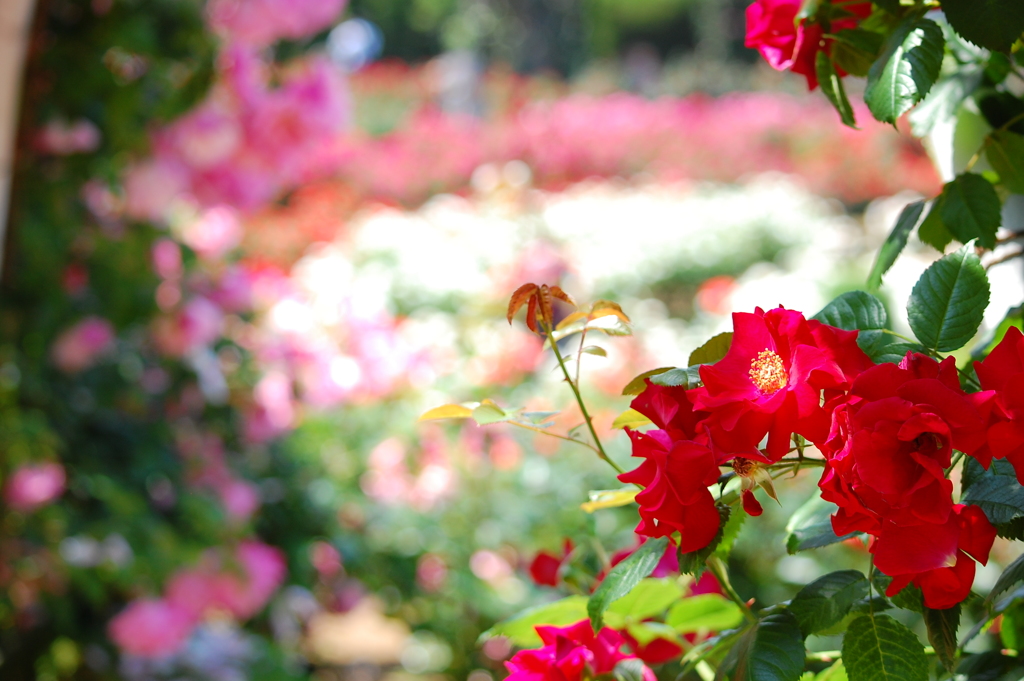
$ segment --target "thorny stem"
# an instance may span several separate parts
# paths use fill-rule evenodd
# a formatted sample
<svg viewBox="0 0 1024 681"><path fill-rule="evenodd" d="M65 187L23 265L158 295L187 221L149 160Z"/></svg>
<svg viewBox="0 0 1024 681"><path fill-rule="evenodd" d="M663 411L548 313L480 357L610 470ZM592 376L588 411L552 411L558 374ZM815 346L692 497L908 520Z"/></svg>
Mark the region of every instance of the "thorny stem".
<svg viewBox="0 0 1024 681"><path fill-rule="evenodd" d="M705 562L707 567L712 573L716 577L727 597L738 605L747 620L752 623L757 622L758 618L751 610L745 601L740 597L731 584L724 564L720 558L715 555L710 555Z"/></svg>
<svg viewBox="0 0 1024 681"><path fill-rule="evenodd" d="M573 380L566 366L565 361L558 347L557 341L553 337L552 326L545 320L542 325L554 354L566 380L572 390L594 442L597 454L620 474L626 472L610 458L604 449L593 425L592 418L589 413L577 385Z"/></svg>

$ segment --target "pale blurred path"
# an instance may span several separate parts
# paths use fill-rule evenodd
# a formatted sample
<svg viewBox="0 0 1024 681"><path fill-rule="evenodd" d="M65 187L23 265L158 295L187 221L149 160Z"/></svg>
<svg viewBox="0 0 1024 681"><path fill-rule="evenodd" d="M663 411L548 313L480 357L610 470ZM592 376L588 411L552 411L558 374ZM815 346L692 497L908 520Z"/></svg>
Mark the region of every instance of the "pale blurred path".
<svg viewBox="0 0 1024 681"><path fill-rule="evenodd" d="M14 147L18 117L22 76L25 56L29 40L34 0L0 0L0 268L2 268L9 194L13 171Z"/></svg>

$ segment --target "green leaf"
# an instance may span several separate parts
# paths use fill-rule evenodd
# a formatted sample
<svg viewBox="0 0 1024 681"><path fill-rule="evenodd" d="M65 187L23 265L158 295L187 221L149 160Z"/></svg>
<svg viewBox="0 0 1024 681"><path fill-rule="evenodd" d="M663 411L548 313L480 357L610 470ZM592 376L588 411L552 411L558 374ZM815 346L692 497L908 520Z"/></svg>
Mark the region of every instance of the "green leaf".
<svg viewBox="0 0 1024 681"><path fill-rule="evenodd" d="M901 23L895 32L888 39L881 54L869 71L865 93L865 101L876 120L892 124L903 114L924 98L938 77L943 57L945 41L938 25L929 19L912 17Z"/></svg>
<svg viewBox="0 0 1024 681"><path fill-rule="evenodd" d="M581 504L581 509L588 513L592 513L597 510L624 506L633 503L639 490L633 486L612 490L592 490L588 492L589 501Z"/></svg>
<svg viewBox="0 0 1024 681"><path fill-rule="evenodd" d="M901 7L900 0L874 0L874 4L892 14L897 14L900 10Z"/></svg>
<svg viewBox="0 0 1024 681"><path fill-rule="evenodd" d="M724 332L715 336L693 351L689 357L688 364L691 367L703 364L712 364L717 362L724 358L728 351L732 340L733 332Z"/></svg>
<svg viewBox="0 0 1024 681"><path fill-rule="evenodd" d="M868 580L861 572L854 570L844 570L827 574L802 588L793 599L789 608L799 622L800 628L805 636L827 629L842 620L856 602L868 595Z"/></svg>
<svg viewBox="0 0 1024 681"><path fill-rule="evenodd" d="M990 136L986 151L986 158L999 175L1001 182L1009 191L1020 194L1024 194L1024 136L1004 130L996 130Z"/></svg>
<svg viewBox="0 0 1024 681"><path fill-rule="evenodd" d="M829 55L824 51L818 51L815 62L816 74L822 91L838 113L843 124L855 129L857 128L854 112L845 91L842 79L838 74Z"/></svg>
<svg viewBox="0 0 1024 681"><path fill-rule="evenodd" d="M923 614L925 607L923 601L923 594L920 588L913 584L909 584L892 596L890 600L896 607Z"/></svg>
<svg viewBox="0 0 1024 681"><path fill-rule="evenodd" d="M961 503L977 505L984 511L990 522L997 526L1009 523L1024 516L1024 488L1018 482L1012 467L1007 461L993 461L989 471L976 472L982 467L969 461L965 471L964 485L966 486L961 498Z"/></svg>
<svg viewBox="0 0 1024 681"><path fill-rule="evenodd" d="M986 603L990 603L1001 594L1017 583L1024 580L1024 555L1021 555L1009 565L1003 571L990 592L986 598Z"/></svg>
<svg viewBox="0 0 1024 681"><path fill-rule="evenodd" d="M995 248L995 235L1001 223L1001 203L992 184L980 175L972 173L964 173L945 185L942 194L943 198L940 208L940 216L947 229L963 244L975 239L984 247L990 249Z"/></svg>
<svg viewBox="0 0 1024 681"><path fill-rule="evenodd" d="M804 669L805 655L804 644L799 625L791 612L783 611L766 616L758 623L752 644L745 659L741 659L735 677L747 681L798 681Z"/></svg>
<svg viewBox="0 0 1024 681"><path fill-rule="evenodd" d="M492 402L486 400L472 411L472 418L480 425L486 425L510 420L514 415L505 411Z"/></svg>
<svg viewBox="0 0 1024 681"><path fill-rule="evenodd" d="M699 366L691 366L684 368L674 368L651 377L649 381L653 384L671 387L679 387L690 388L695 387L701 383L701 379L699 373Z"/></svg>
<svg viewBox="0 0 1024 681"><path fill-rule="evenodd" d="M959 627L961 611L960 603L951 608L938 610L925 607L923 615L927 627L928 639L944 667L952 674L955 668L955 660L957 652L957 631Z"/></svg>
<svg viewBox="0 0 1024 681"><path fill-rule="evenodd" d="M740 506L735 509L730 511L728 515L722 519L721 537L717 538L713 553L724 561L728 560L730 554L734 544L748 516Z"/></svg>
<svg viewBox="0 0 1024 681"><path fill-rule="evenodd" d="M816 491L805 503L794 512L786 526L787 536L786 545L789 553L793 554L799 551L821 547L842 541L856 534L852 533L839 538L832 529L831 516L838 508L834 503L823 500Z"/></svg>
<svg viewBox="0 0 1024 681"><path fill-rule="evenodd" d="M942 0L941 6L950 25L962 36L978 46L997 51L1008 51L1024 30L1024 4L1017 0Z"/></svg>
<svg viewBox="0 0 1024 681"><path fill-rule="evenodd" d="M617 429L628 427L634 429L646 425L651 425L652 421L646 416L631 408L629 408L616 417L612 424L612 428Z"/></svg>
<svg viewBox="0 0 1024 681"><path fill-rule="evenodd" d="M978 654L966 655L962 658L957 670L957 679L963 678L967 681L1015 681L1021 678L1020 670L1024 668L1020 659L1003 654L998 650Z"/></svg>
<svg viewBox="0 0 1024 681"><path fill-rule="evenodd" d="M863 331L885 329L887 322L887 314L883 303L872 295L862 291L852 291L840 295L829 303L812 318L818 321L845 330L859 330Z"/></svg>
<svg viewBox="0 0 1024 681"><path fill-rule="evenodd" d="M663 555L668 542L666 537L655 539L649 539L627 558L613 568L591 596L587 604L587 612L596 631L601 627L605 610L615 601L626 595L638 584L652 572Z"/></svg>
<svg viewBox="0 0 1024 681"><path fill-rule="evenodd" d="M646 383L644 379L653 377L660 374L670 371L674 367L663 367L644 372L632 379L622 390L622 395L640 395L646 387Z"/></svg>
<svg viewBox="0 0 1024 681"><path fill-rule="evenodd" d="M820 673L815 677L815 681L848 681L847 673L842 661L843 660L839 660L830 667Z"/></svg>
<svg viewBox="0 0 1024 681"><path fill-rule="evenodd" d="M914 287L908 305L908 321L916 336L926 347L945 352L961 348L974 336L980 325L989 301L990 289L987 276L971 245L967 244L958 251L942 258L928 267Z"/></svg>
<svg viewBox="0 0 1024 681"><path fill-rule="evenodd" d="M867 281L868 289L876 290L880 287L883 275L891 268L906 245L910 234L919 221L924 209L924 201L918 201L907 205L901 212L893 229L888 236L880 249Z"/></svg>
<svg viewBox="0 0 1024 681"><path fill-rule="evenodd" d="M738 605L718 594L702 594L682 599L672 606L664 622L681 634L726 630L738 626L743 620L743 614Z"/></svg>
<svg viewBox="0 0 1024 681"><path fill-rule="evenodd" d="M932 203L925 220L921 224L917 235L922 242L931 246L941 253L954 238L952 234L943 221L941 214L944 195L940 194Z"/></svg>
<svg viewBox="0 0 1024 681"><path fill-rule="evenodd" d="M645 666L642 660L638 658L634 658L619 661L613 669L613 676L616 681L644 681L644 672Z"/></svg>
<svg viewBox="0 0 1024 681"><path fill-rule="evenodd" d="M884 42L884 37L878 33L861 29L843 29L836 34L836 41L833 46L832 56L837 66L851 75L862 77L867 76L871 66L877 57Z"/></svg>
<svg viewBox="0 0 1024 681"><path fill-rule="evenodd" d="M796 20L806 19L812 17L817 13L821 3L821 0L802 0L799 10L796 16Z"/></svg>
<svg viewBox="0 0 1024 681"><path fill-rule="evenodd" d="M642 581L626 595L612 603L606 611L639 621L661 614L682 597L684 591L675 579L663 578L647 578Z"/></svg>
<svg viewBox="0 0 1024 681"><path fill-rule="evenodd" d="M554 602L527 609L508 619L498 623L480 635L478 642L481 643L497 636L504 636L510 639L515 645L526 648L540 646L541 641L534 628L538 625L565 626L576 623L587 617L587 597L575 595Z"/></svg>
<svg viewBox="0 0 1024 681"><path fill-rule="evenodd" d="M928 95L909 115L913 136L920 138L926 137L936 125L950 121L956 116L962 103L978 86L981 80L982 70L979 66L960 65L957 70L939 79Z"/></svg>
<svg viewBox="0 0 1024 681"><path fill-rule="evenodd" d="M842 658L850 681L927 681L929 676L927 659L922 644L914 633L887 615L877 614L858 617L852 621L843 641Z"/></svg>
<svg viewBox="0 0 1024 681"><path fill-rule="evenodd" d="M607 353L605 349L599 346L592 346L583 347L580 352L587 354L603 357L607 357Z"/></svg>
<svg viewBox="0 0 1024 681"><path fill-rule="evenodd" d="M661 622L651 621L645 621L641 622L632 622L624 626L628 632L641 646L646 645L657 639L662 639L672 641L678 643L680 638L676 631L667 625ZM609 621L614 617L620 617L611 613L607 613L607 618ZM613 628L621 628L618 626L613 626Z"/></svg>

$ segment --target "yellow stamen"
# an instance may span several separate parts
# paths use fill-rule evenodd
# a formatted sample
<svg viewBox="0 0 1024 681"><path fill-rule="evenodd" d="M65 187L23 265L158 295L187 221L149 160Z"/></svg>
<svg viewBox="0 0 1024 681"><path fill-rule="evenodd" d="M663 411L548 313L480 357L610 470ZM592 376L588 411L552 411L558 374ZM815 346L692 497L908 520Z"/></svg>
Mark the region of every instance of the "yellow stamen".
<svg viewBox="0 0 1024 681"><path fill-rule="evenodd" d="M757 358L752 361L749 376L756 387L764 394L773 394L787 385L788 377L781 356L770 350L765 350L758 353Z"/></svg>

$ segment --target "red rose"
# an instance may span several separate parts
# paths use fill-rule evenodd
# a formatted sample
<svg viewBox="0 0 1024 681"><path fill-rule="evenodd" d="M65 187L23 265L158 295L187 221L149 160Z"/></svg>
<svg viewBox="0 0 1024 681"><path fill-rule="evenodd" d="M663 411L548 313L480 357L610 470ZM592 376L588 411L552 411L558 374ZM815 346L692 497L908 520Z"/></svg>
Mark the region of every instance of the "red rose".
<svg viewBox="0 0 1024 681"><path fill-rule="evenodd" d="M1017 474L1018 481L1024 484L1024 335L1017 327L1010 327L1002 340L984 360L974 364L982 388L990 393L992 407L990 421L987 431L987 448L975 456L987 468L992 457L1004 458L1012 464Z"/></svg>
<svg viewBox="0 0 1024 681"><path fill-rule="evenodd" d="M536 630L545 645L541 648L521 651L505 664L509 672L508 681L577 681L611 673L618 662L635 657L621 652L624 641L619 633L609 628L602 628L596 635L587 619L567 627L537 626ZM644 681L656 681L652 672L644 667Z"/></svg>
<svg viewBox="0 0 1024 681"><path fill-rule="evenodd" d="M970 592L976 569L975 560L985 566L997 532L978 506L954 505L946 523L899 526L891 522L884 522L878 537L871 547L875 568L894 578L885 592L889 596L893 596L912 582L922 590L925 606L935 609L950 608L964 600Z"/></svg>
<svg viewBox="0 0 1024 681"><path fill-rule="evenodd" d="M719 479L719 470L711 450L705 446L689 440L673 440L668 430L652 430L645 433L629 431L633 446L633 456L646 459L639 467L618 477L621 482L637 484L645 488L636 496L641 520L636 529L637 534L650 537L672 536L675 532L680 532L679 547L684 552L694 551L708 545L717 533L720 523L720 517L712 495L707 488Z"/></svg>
<svg viewBox="0 0 1024 681"><path fill-rule="evenodd" d="M559 580L559 573L563 564L570 555L574 547L573 542L569 539L565 539L561 556L545 551L538 552L529 566L529 570L531 577L536 584L555 587Z"/></svg>
<svg viewBox="0 0 1024 681"><path fill-rule="evenodd" d="M754 313L733 313L734 335L728 353L719 363L700 367L700 373L704 386L688 392L695 409L710 412L706 422L716 454L720 449L719 463L733 455L759 461L778 461L789 451L792 432L797 433L816 443L824 440L828 434L829 414L821 403L846 392L854 376L873 365L856 343L857 334L805 319L801 313L779 307L764 313L759 307ZM767 459L759 450L759 444L767 434Z"/></svg>
<svg viewBox="0 0 1024 681"><path fill-rule="evenodd" d="M747 29L745 41L746 47L758 49L769 64L777 70L791 70L806 77L809 89L813 90L818 84L816 73L815 59L818 51L830 51L832 41L824 39L824 33L821 26L804 20L797 23L796 18L803 0L758 0L746 8ZM834 20L831 25L832 33L857 26L859 20L871 15L871 2L863 2L843 7L856 16Z"/></svg>
<svg viewBox="0 0 1024 681"><path fill-rule="evenodd" d="M943 473L951 463L953 447L970 454L984 444L984 422L968 396L961 390L952 356L940 363L925 356L908 354L900 365L882 364L865 371L855 380L845 403L835 408L831 435L821 448L828 461L820 483L823 498L841 507L833 517L833 528L839 535L857 531L879 534L883 520L903 526L946 522L952 507L952 484Z"/></svg>
<svg viewBox="0 0 1024 681"><path fill-rule="evenodd" d="M695 411L687 390L681 387L670 387L653 384L647 379L645 388L630 404L631 408L649 418L661 430L674 431L675 439L684 439L700 441L705 437L701 423L710 414L700 411Z"/></svg>

